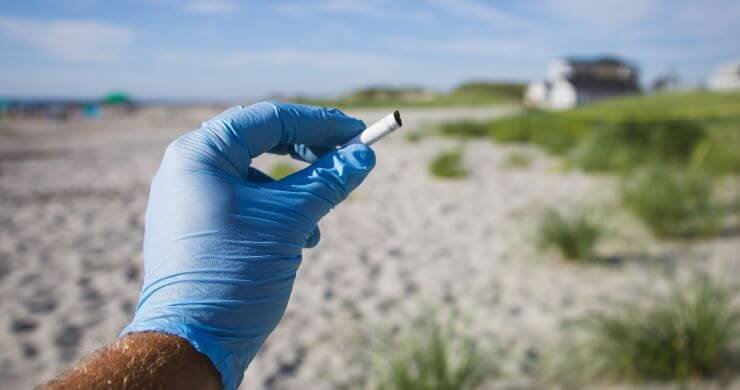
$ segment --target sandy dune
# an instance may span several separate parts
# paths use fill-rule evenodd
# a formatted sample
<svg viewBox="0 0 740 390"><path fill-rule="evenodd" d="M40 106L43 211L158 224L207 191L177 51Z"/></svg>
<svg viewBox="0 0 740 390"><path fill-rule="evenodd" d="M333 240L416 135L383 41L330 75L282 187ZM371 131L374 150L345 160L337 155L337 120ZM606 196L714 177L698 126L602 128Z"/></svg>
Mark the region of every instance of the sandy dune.
<svg viewBox="0 0 740 390"><path fill-rule="evenodd" d="M378 166L363 187L322 222L322 244L306 253L286 316L249 369L243 388L294 388L329 389L345 384L367 372L364 345L352 342L358 334L407 325L410 319L435 306L444 312L458 309L469 322L468 331L499 352L506 382L527 382L528 367L559 334L560 322L618 299L638 299L665 271L688 271L698 267L737 276L740 266L740 239L731 237L695 244L655 244L628 216L620 215L627 237L605 243L616 256L609 266L578 266L559 261L554 254L538 252L532 238L532 222L538 208L547 205L608 204L614 200L615 179L559 170L557 162L532 149L525 149L535 157L532 167L510 170L501 163L512 149L477 140L466 145L466 161L473 173L469 179L449 182L432 179L427 172L427 163L437 151L457 144L451 140L427 139L411 144L399 133L377 145ZM141 283L143 220L149 182L169 141L218 111L205 109L147 109L134 116L57 124L44 121L0 122L0 313L0 389L26 388L52 377L85 353L109 342L130 320ZM404 113L405 133L427 123L452 118L491 117L507 112L502 108L409 110ZM383 111L353 113L368 121L382 117ZM257 167L268 168L276 157L257 160ZM645 261L633 260L640 251L654 255Z"/></svg>

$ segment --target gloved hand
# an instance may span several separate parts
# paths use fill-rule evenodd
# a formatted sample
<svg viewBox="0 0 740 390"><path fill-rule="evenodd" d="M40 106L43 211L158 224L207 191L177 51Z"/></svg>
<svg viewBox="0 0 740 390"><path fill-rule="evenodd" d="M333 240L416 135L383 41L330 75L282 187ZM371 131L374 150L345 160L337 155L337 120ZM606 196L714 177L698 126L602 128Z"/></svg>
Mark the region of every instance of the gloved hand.
<svg viewBox="0 0 740 390"><path fill-rule="evenodd" d="M144 248L145 278L134 320L121 333L159 331L177 335L187 340L199 351L209 357L220 373L225 389L233 389L241 383L244 371L264 341L278 323L286 308L304 247L314 247L319 241L317 222L359 185L374 166L375 158L372 150L360 144L335 149L365 128L362 121L349 117L337 110L298 105L266 102L246 107L236 107L203 124L200 129L181 136L169 145L152 184L146 213ZM267 152L287 153L314 164L277 182L250 166L252 158Z"/></svg>

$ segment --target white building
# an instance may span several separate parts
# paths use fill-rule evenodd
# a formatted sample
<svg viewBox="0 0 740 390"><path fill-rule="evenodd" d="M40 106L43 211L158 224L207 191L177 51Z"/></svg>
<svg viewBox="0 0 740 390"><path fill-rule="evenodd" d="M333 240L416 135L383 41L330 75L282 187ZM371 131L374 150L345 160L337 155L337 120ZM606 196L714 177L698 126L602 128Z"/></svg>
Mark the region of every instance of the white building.
<svg viewBox="0 0 740 390"><path fill-rule="evenodd" d="M718 68L709 80L708 85L709 89L718 91L729 90L735 90L740 89L740 60L733 63L724 65Z"/></svg>
<svg viewBox="0 0 740 390"><path fill-rule="evenodd" d="M547 80L533 82L526 88L524 101L526 105L533 107L559 110L572 108L578 105L584 104L615 96L639 92L639 73L636 67L623 60L610 57L602 57L593 59L575 58L566 58L553 61L549 66Z"/></svg>

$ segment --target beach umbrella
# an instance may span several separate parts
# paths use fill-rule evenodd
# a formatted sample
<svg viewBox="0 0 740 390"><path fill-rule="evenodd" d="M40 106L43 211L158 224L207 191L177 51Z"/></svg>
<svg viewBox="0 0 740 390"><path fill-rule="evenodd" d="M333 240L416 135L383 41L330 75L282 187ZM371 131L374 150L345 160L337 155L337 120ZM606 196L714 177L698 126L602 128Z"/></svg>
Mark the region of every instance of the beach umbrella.
<svg viewBox="0 0 740 390"><path fill-rule="evenodd" d="M105 96L102 101L102 104L109 105L125 106L129 106L134 104L133 100L128 94L121 92L112 92Z"/></svg>

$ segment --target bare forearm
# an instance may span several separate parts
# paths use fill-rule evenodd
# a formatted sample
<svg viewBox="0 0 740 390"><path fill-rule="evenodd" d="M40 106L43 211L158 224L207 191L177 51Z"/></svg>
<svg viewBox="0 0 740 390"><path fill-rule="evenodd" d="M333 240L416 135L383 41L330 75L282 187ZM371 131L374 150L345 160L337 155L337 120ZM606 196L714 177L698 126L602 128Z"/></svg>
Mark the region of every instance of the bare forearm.
<svg viewBox="0 0 740 390"><path fill-rule="evenodd" d="M220 376L207 357L198 352L186 341L176 336L160 333L149 332L128 334L109 346L85 359L75 367L41 388L48 389L87 389L91 388L136 389L177 389L184 388L221 389Z"/></svg>

